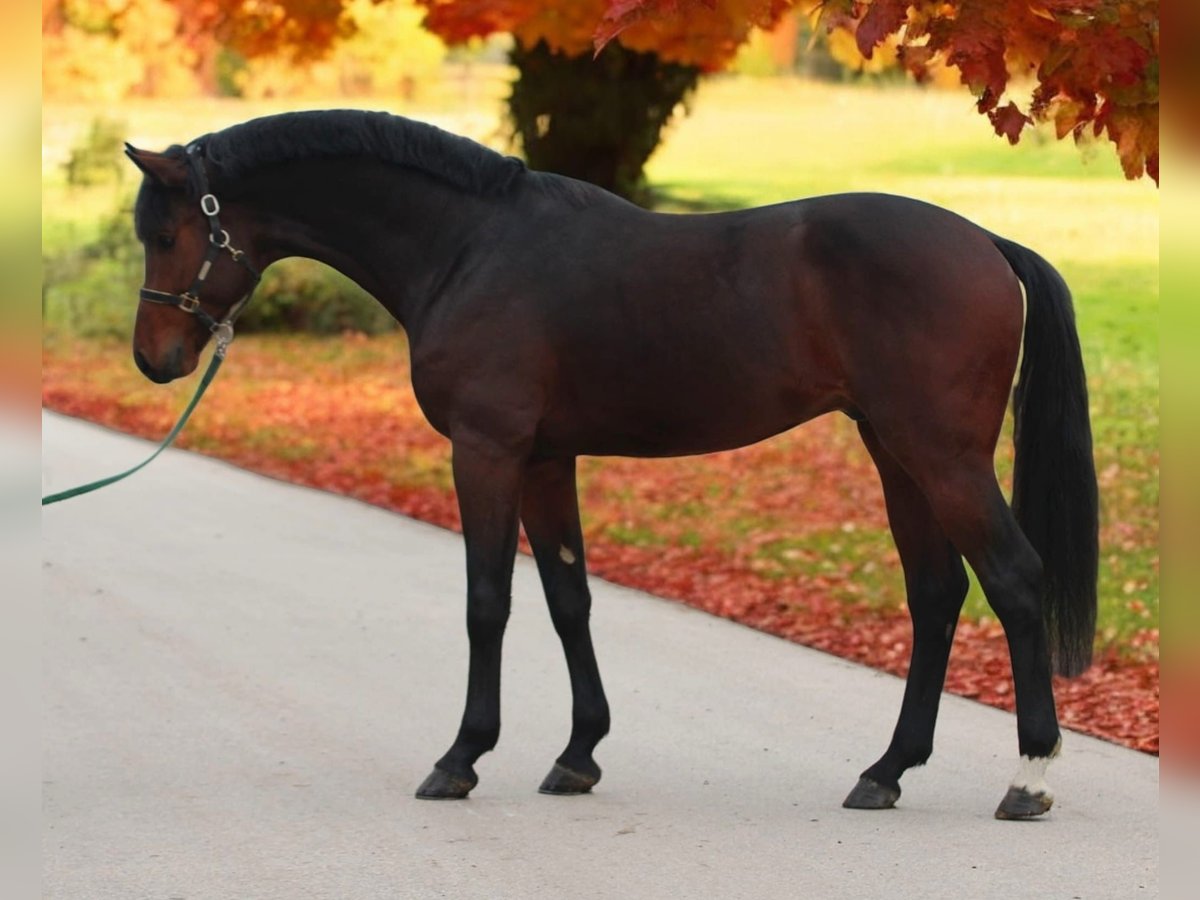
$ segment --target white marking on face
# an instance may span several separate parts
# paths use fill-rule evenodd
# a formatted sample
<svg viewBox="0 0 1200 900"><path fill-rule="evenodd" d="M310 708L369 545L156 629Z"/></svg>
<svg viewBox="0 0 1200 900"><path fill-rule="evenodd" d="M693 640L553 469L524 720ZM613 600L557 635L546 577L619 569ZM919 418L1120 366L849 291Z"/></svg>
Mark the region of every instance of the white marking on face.
<svg viewBox="0 0 1200 900"><path fill-rule="evenodd" d="M560 558L565 564L570 565L576 562L576 558L573 552L567 547L564 545L560 547Z"/></svg>

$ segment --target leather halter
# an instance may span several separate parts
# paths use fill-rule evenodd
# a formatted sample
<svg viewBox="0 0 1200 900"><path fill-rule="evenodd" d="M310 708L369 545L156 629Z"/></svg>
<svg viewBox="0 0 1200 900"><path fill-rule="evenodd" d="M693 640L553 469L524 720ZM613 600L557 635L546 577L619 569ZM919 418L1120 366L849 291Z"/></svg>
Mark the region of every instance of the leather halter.
<svg viewBox="0 0 1200 900"><path fill-rule="evenodd" d="M185 312L195 316L216 336L218 352L222 355L233 338L233 321L246 305L261 278L261 274L248 260L244 251L232 246L229 233L222 227L219 219L220 203L210 189L203 161L203 144L193 143L186 148L186 159L195 184L200 194L199 206L209 225L209 245L197 275L187 290L179 293L172 293L141 287L139 295L141 301L174 306ZM253 282L246 294L233 305L222 320L215 320L200 304L200 293L213 266L223 251L228 252L233 259L251 274Z"/></svg>

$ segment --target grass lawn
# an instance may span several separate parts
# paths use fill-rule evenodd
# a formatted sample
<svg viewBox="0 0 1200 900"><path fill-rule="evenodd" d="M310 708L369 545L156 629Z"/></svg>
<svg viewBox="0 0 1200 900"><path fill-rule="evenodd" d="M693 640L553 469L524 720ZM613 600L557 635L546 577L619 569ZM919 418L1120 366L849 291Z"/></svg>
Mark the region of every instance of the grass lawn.
<svg viewBox="0 0 1200 900"><path fill-rule="evenodd" d="M948 207L1005 236L1035 248L1061 269L1074 291L1089 381L1102 498L1101 645L1130 653L1156 654L1158 614L1158 193L1151 182L1126 183L1108 146L1079 149L1034 135L1014 149L995 137L966 94L900 87L872 90L784 81L721 79L704 84L648 168L662 208L679 211L751 206L822 193L867 190L909 195ZM832 418L737 453L677 461L588 460L581 469L587 530L594 540L663 558L731 560L759 581L777 585L781 606L811 601L816 592L840 602L898 609L903 603L902 584L884 521L877 481L850 422ZM353 340L241 337L219 385L187 436L191 446L216 454L237 443L262 466L325 471L327 486L353 493L355 477L370 483L366 493L405 489L432 502L450 486L444 442L422 425L408 389L401 337ZM133 370L125 342L77 344L56 325L46 332L47 383L59 398L89 394L121 413L92 412L135 430L165 431L193 385L156 389ZM95 111L50 105L45 108L44 253L94 238L97 222L130 188L69 189L57 166ZM128 122L132 141L156 148L281 107L207 100L190 103L138 103L110 112ZM379 441L351 453L355 432L339 419L335 442L318 437L320 416L335 416L311 385L332 379L366 392L368 408L354 410L360 424L395 417L414 423L391 446ZM464 112L451 92L436 106L401 111L485 140L496 133L498 105L477 103ZM968 602L967 616L984 619L989 612L977 589ZM1010 470L1011 444L1006 433L996 460L1003 476ZM240 403L223 406L219 398L236 393Z"/></svg>

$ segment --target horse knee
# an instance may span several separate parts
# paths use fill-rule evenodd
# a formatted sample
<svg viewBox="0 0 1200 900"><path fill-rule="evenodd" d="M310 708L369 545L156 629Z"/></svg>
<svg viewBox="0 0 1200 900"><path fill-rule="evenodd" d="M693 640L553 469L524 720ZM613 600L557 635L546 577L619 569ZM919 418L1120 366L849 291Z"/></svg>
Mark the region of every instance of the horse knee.
<svg viewBox="0 0 1200 900"><path fill-rule="evenodd" d="M557 634L563 639L574 637L587 630L590 619L590 596L585 588L582 594L556 597L550 603L550 615Z"/></svg>
<svg viewBox="0 0 1200 900"><path fill-rule="evenodd" d="M471 748L474 754L481 755L494 749L498 742L500 731L500 724L498 719L493 721L463 721L459 733L459 743Z"/></svg>
<svg viewBox="0 0 1200 900"><path fill-rule="evenodd" d="M468 634L472 640L492 638L503 633L510 613L511 600L509 592L487 583L471 585L468 593L467 616Z"/></svg>

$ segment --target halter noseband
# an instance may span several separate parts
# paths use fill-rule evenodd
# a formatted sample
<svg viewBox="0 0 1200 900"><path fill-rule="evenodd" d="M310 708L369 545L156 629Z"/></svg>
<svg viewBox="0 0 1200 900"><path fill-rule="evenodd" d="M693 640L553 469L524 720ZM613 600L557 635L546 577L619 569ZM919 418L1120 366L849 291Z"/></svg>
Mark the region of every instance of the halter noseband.
<svg viewBox="0 0 1200 900"><path fill-rule="evenodd" d="M245 306L261 278L261 274L247 259L244 251L232 246L229 233L221 227L219 217L220 203L210 189L202 158L203 144L193 143L186 148L186 158L200 194L200 208L208 223L210 231L208 248L197 275L188 289L180 293L170 293L142 287L138 295L142 301L173 306L198 318L216 337L218 354L223 355L233 337L233 322ZM200 306L200 292L209 273L222 251L227 251L233 259L251 274L253 282L246 294L232 306L224 318L218 321Z"/></svg>

